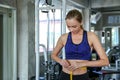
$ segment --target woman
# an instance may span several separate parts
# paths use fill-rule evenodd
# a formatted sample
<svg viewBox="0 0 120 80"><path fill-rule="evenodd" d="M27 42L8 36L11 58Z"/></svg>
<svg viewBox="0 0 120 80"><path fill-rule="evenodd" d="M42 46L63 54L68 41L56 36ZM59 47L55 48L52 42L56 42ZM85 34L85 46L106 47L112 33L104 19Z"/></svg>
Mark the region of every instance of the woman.
<svg viewBox="0 0 120 80"><path fill-rule="evenodd" d="M62 66L62 72L61 72L59 80L71 80L69 79L73 78L73 80L90 80L88 75L87 72L87 67L96 67L107 66L109 63L108 59L104 50L97 36L92 32L88 32L83 29L82 24L82 15L78 10L74 9L74 10L69 11L65 18L67 27L68 28L70 32L62 35L60 37L58 40L57 44L52 53L51 57ZM99 60L94 61L90 61L91 57L91 52L93 49L97 52L100 58ZM65 54L66 58L64 59L59 58L58 56L60 52L63 47L65 47ZM70 76L71 73L74 76Z"/></svg>

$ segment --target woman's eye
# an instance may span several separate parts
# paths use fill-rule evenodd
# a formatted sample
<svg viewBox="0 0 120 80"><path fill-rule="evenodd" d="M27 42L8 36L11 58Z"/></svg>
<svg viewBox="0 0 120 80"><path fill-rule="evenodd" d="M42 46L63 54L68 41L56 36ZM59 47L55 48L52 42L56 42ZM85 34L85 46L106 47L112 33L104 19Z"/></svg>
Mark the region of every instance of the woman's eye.
<svg viewBox="0 0 120 80"><path fill-rule="evenodd" d="M78 26L68 26L68 28L76 28Z"/></svg>
<svg viewBox="0 0 120 80"><path fill-rule="evenodd" d="M73 26L71 27L76 28L78 26Z"/></svg>

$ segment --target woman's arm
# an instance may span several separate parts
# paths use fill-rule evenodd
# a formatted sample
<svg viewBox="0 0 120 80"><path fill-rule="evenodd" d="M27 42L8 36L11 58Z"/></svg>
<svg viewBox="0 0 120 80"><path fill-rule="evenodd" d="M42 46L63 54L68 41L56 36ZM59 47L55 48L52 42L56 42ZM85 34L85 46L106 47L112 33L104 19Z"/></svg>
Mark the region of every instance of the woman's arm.
<svg viewBox="0 0 120 80"><path fill-rule="evenodd" d="M100 59L95 61L88 61L85 63L84 64L85 66L92 67L100 67L109 65L109 61L104 49L103 48L96 34L92 32L90 32L90 34L88 36L91 43L91 48L92 46L97 53ZM89 38L89 36L90 36L90 37Z"/></svg>
<svg viewBox="0 0 120 80"><path fill-rule="evenodd" d="M61 36L58 40L56 45L54 49L53 50L52 55L51 53L51 58L57 62L60 63L61 60L58 56L63 46L63 45L62 41Z"/></svg>
<svg viewBox="0 0 120 80"><path fill-rule="evenodd" d="M51 55L51 58L60 64L65 67L68 67L69 65L68 61L66 60L64 60L58 57L59 54L64 45L64 40L63 42L64 38L63 40L64 36L63 35L58 39L57 44L54 49Z"/></svg>

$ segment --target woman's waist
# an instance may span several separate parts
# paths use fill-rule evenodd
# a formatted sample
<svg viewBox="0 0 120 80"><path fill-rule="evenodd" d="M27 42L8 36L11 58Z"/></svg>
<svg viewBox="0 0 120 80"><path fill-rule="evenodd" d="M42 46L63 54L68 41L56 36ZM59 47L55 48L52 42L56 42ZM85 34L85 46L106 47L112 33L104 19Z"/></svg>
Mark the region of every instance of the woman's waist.
<svg viewBox="0 0 120 80"><path fill-rule="evenodd" d="M73 76L74 75L78 75L83 74L87 72L87 67L80 67L82 68L78 68L73 71L72 72ZM63 67L62 71L69 74L71 73L71 71L66 68Z"/></svg>
<svg viewBox="0 0 120 80"><path fill-rule="evenodd" d="M84 60L80 59L82 60L74 59L66 59L67 61L72 62L84 62L89 60Z"/></svg>
<svg viewBox="0 0 120 80"><path fill-rule="evenodd" d="M66 60L68 61L70 65L74 66L74 65L78 67L77 69L76 67L76 69L72 71L73 75L75 74L75 75L79 74L77 75L82 74L87 72L87 67L86 66L80 67L78 66L82 64L80 63L84 63L88 61L89 60ZM68 73L72 72L67 68L63 67L63 71L67 73Z"/></svg>
<svg viewBox="0 0 120 80"><path fill-rule="evenodd" d="M87 60L81 60L71 59L67 59L67 61L68 61L70 65L74 65L74 63L78 64L78 67L81 63L85 63L89 61Z"/></svg>

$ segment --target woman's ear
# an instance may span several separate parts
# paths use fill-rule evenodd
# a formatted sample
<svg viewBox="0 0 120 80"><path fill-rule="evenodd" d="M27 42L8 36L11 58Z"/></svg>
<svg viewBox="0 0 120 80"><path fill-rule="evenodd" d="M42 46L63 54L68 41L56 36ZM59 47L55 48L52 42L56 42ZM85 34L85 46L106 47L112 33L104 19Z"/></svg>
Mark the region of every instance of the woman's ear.
<svg viewBox="0 0 120 80"><path fill-rule="evenodd" d="M83 25L83 21L81 21L80 25Z"/></svg>

